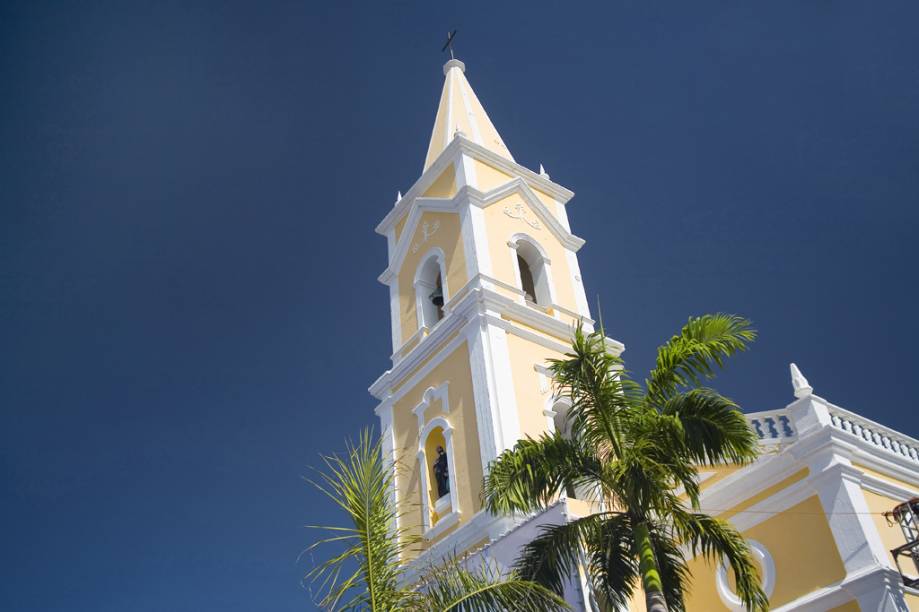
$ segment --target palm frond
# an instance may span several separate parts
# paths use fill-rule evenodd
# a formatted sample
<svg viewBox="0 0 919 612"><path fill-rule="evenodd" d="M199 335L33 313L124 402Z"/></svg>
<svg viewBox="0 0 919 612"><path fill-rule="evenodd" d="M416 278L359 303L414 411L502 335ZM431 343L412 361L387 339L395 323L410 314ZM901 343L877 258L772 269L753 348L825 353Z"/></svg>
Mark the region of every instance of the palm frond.
<svg viewBox="0 0 919 612"><path fill-rule="evenodd" d="M449 560L431 571L435 572L424 580L420 588L419 610L443 612L489 612L493 610L501 610L527 612L556 612L570 609L562 598L546 588L532 581L523 579L514 572L504 575L496 568L484 563L475 570L468 569L456 560Z"/></svg>
<svg viewBox="0 0 919 612"><path fill-rule="evenodd" d="M723 367L725 358L745 349L748 344L756 339L756 332L749 321L741 317L720 313L691 317L680 333L658 348L656 364L645 383L649 396L657 401L663 401L679 388L690 384L699 385L703 379L709 379L714 377L716 367Z"/></svg>
<svg viewBox="0 0 919 612"><path fill-rule="evenodd" d="M326 470L320 473L320 481L311 483L343 509L353 527L323 526L308 526L334 534L314 542L310 549L323 545L346 543L346 548L309 572L306 579L319 583L320 592L324 593L319 603L323 607L334 609L350 609L366 606L373 610L396 608L404 595L399 586L401 571L398 561L407 540L394 527L397 515L390 498L394 475L393 469L382 460L380 440L374 441L372 431L363 430L355 443L348 443L344 456L335 455L324 457Z"/></svg>
<svg viewBox="0 0 919 612"><path fill-rule="evenodd" d="M681 439L670 430L673 426L671 418L662 416L652 409L632 409L625 428L625 444L617 460L604 464L602 480L605 492L635 515L647 518L665 516L675 504L681 503L673 489L681 485L693 503L698 497L697 467L683 454L679 452Z"/></svg>
<svg viewBox="0 0 919 612"><path fill-rule="evenodd" d="M574 441L566 439L557 433L544 435L537 439L527 438L521 440L511 449L504 452L491 464L483 488L482 496L486 507L493 513L527 512L543 508L557 499L559 493L567 488L590 482L599 469L596 459Z"/></svg>
<svg viewBox="0 0 919 612"><path fill-rule="evenodd" d="M627 514L611 514L603 519L596 530L590 533L585 548L590 579L594 590L610 609L626 609L634 592L639 574L638 562L633 553L632 522Z"/></svg>
<svg viewBox="0 0 919 612"><path fill-rule="evenodd" d="M752 559L748 545L741 534L725 521L700 513L675 512L673 516L673 531L688 544L694 555L699 553L712 562L719 563L723 558L727 560L734 572L738 595L748 609L757 612L764 612L768 610L768 598L761 588L759 575Z"/></svg>
<svg viewBox="0 0 919 612"><path fill-rule="evenodd" d="M745 417L737 404L712 389L702 387L676 394L667 399L662 407L662 413L676 418L682 427L683 435L682 442L692 459L700 463L709 464L725 463L744 464L756 459L758 448L757 439Z"/></svg>
<svg viewBox="0 0 919 612"><path fill-rule="evenodd" d="M586 335L580 323L575 329L571 352L567 353L564 359L549 359L556 396L568 398L572 404L568 417L573 436L583 441L585 445L595 449L598 456L605 460L617 456L621 444L619 415L641 396L641 388L630 379L624 369L622 359L607 352L605 335L599 330Z"/></svg>
<svg viewBox="0 0 919 612"><path fill-rule="evenodd" d="M560 525L547 525L542 527L538 536L524 546L515 565L517 571L522 578L533 580L559 594L563 592L565 584L580 563L580 557L588 542L596 542L602 524L607 515L595 514Z"/></svg>

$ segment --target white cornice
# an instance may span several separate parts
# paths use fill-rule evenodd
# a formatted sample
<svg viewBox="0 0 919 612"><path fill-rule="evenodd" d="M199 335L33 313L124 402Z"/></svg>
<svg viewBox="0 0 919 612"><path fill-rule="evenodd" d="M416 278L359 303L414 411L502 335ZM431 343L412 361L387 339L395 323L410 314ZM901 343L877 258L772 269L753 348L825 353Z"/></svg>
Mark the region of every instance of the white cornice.
<svg viewBox="0 0 919 612"><path fill-rule="evenodd" d="M463 154L491 165L513 176L521 178L528 186L544 192L560 203L565 204L574 197L574 192L542 176L471 141L462 135L457 135L432 164L386 215L376 228L376 232L385 235L387 230L396 223L439 176L447 166L455 162L459 155Z"/></svg>
<svg viewBox="0 0 919 612"><path fill-rule="evenodd" d="M389 389L411 374L421 365L435 365L439 360L431 357L440 354L445 356L451 351L445 351L444 343L465 326L475 321L490 321L496 323L500 320L488 313L499 313L505 317L500 319L501 327L510 332L527 337L539 337L534 330L552 337L543 339L553 350L568 350L572 329L570 325L538 310L522 305L499 293L484 286L484 279L479 275L462 289L445 306L446 316L403 357L394 363L392 368L379 377L369 388L370 394L383 401L389 394ZM607 345L614 353L621 354L625 347L621 342L607 338ZM448 345L458 344L463 339L461 335ZM552 342L550 338L555 338L558 342ZM394 359L400 352L396 351Z"/></svg>

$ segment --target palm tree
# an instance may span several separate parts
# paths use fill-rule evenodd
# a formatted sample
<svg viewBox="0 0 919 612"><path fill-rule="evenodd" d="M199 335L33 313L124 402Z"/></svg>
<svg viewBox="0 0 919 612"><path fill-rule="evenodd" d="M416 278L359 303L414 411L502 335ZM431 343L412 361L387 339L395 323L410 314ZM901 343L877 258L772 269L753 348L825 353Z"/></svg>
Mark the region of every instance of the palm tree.
<svg viewBox="0 0 919 612"><path fill-rule="evenodd" d="M346 454L323 457L327 469L318 481L309 481L329 497L350 518L351 526L308 526L326 531L329 535L311 545L306 552L324 544L338 545L344 549L311 570L306 579L318 584L322 595L318 605L327 610L364 610L372 612L409 611L471 611L500 610L551 612L569 610L563 599L543 586L521 578L513 572L507 575L485 565L472 571L454 558L427 569L415 585L407 585L407 572L403 559L418 540L395 528L397 513L391 495L395 475L392 466L383 461L379 439L374 441L372 433L366 430L361 433L356 444L348 443Z"/></svg>
<svg viewBox="0 0 919 612"><path fill-rule="evenodd" d="M620 359L607 352L603 329L586 335L579 326L575 331L571 353L550 363L558 395L571 398L566 435L557 433L522 440L492 462L483 491L486 507L494 513L533 512L547 507L565 491L589 492L600 511L564 525L548 527L526 547L516 565L521 577L534 579L561 594L564 581L580 565L585 565L595 596L607 606L626 606L640 578L649 612L682 611L689 574L684 549L715 562L726 559L734 572L738 593L749 610L766 610L768 605L745 539L727 523L700 512L697 469L700 464L746 464L756 457L758 444L738 406L701 382L713 377L726 358L743 349L757 336L746 319L720 313L690 319L680 332L658 349L656 365L642 386L630 379Z"/></svg>

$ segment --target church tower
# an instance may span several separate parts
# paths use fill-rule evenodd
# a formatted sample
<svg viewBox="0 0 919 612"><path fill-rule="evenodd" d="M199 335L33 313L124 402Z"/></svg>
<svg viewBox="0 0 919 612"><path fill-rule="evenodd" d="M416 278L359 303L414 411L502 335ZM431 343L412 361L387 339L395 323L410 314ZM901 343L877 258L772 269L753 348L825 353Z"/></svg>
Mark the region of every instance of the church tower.
<svg viewBox="0 0 919 612"><path fill-rule="evenodd" d="M375 228L388 240L388 264L378 280L389 287L393 352L392 365L369 389L378 400L385 454L396 463L397 477L393 494L401 516L399 527L423 537L425 548L461 553L486 544L513 526L513 521L491 516L481 508L481 484L489 463L523 436L536 436L555 427L555 419L564 407L553 403L545 362L566 352L574 325L581 320L589 330L593 327L576 256L584 241L571 233L566 208L574 193L552 181L545 171L534 172L517 163L468 82L463 62L453 59L444 64L445 79L422 174Z"/></svg>
<svg viewBox="0 0 919 612"><path fill-rule="evenodd" d="M421 538L422 551L407 564L410 582L421 568L454 553L504 569L512 566L522 548L548 525L560 525L594 513L597 508L575 491L528 517L494 517L482 509L481 486L490 462L524 436L535 437L564 423L565 403L554 398L546 363L567 353L574 325L593 327L576 256L584 241L571 233L566 209L574 193L516 162L465 77L463 63L453 59L444 66L445 80L421 176L376 227L388 240L388 263L379 280L389 287L393 352L392 365L369 389L377 399L384 451L397 473L392 494L400 515L398 528ZM919 442L817 397L796 366L791 366L795 400L785 407L746 414L760 445L760 458L747 465L699 466L701 508L733 524L752 547L772 609L898 612L919 607L919 580L901 557L919 548L914 531L887 523L882 514L896 507L901 514L919 497ZM725 563L698 556L687 560L692 584L685 609L741 612L744 608L731 583ZM565 599L576 610L598 610L597 598L582 564L564 584ZM607 349L620 354L624 346L607 338ZM640 594L626 609L644 610Z"/></svg>

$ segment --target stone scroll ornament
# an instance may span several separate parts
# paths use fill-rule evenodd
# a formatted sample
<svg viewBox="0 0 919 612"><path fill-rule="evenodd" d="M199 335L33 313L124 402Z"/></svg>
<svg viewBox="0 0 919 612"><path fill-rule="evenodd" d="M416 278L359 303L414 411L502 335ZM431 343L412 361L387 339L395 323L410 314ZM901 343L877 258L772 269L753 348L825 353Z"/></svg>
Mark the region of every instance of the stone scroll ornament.
<svg viewBox="0 0 919 612"><path fill-rule="evenodd" d="M518 203L512 208L509 206L505 207L503 211L505 215L511 218L518 219L522 221L531 227L538 230L541 229L541 225L538 219L529 219L526 214L526 209L522 204Z"/></svg>
<svg viewBox="0 0 919 612"><path fill-rule="evenodd" d="M422 224L422 236L421 241L413 244L412 249L412 253L415 253L436 233L440 226L440 221L438 220L430 224L426 222Z"/></svg>

